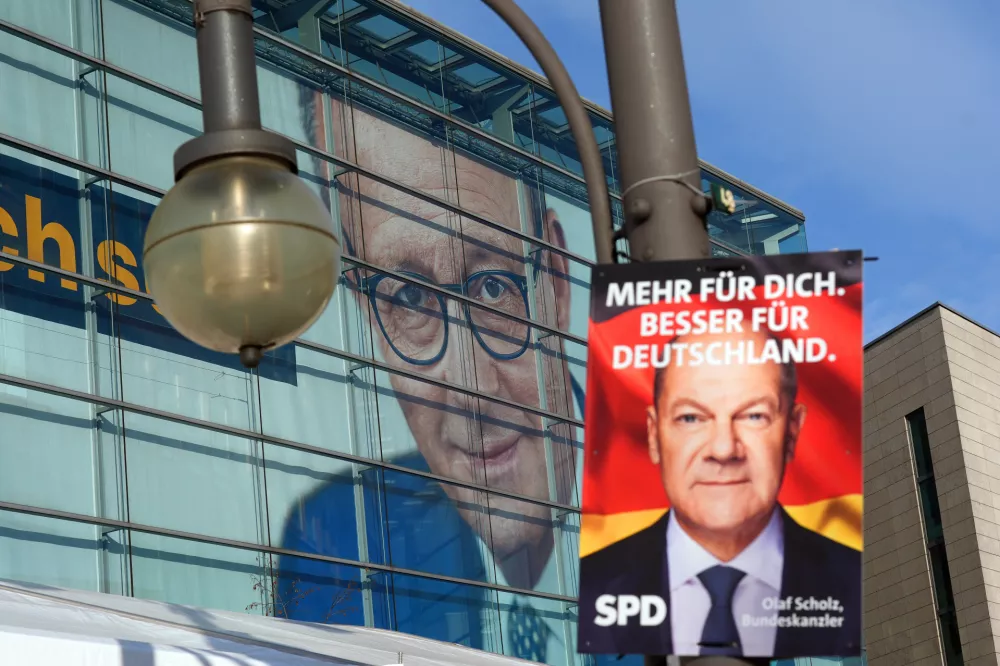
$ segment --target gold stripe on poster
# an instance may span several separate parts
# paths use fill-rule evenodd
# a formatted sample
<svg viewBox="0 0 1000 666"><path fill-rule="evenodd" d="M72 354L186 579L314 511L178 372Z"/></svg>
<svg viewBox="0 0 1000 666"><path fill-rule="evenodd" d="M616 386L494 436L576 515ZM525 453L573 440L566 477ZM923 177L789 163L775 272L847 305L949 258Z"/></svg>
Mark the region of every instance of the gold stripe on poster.
<svg viewBox="0 0 1000 666"><path fill-rule="evenodd" d="M861 552L863 543L861 518L863 502L862 494L851 494L805 505L784 507L787 512L797 523L826 537ZM650 526L663 516L665 509L651 509L607 515L583 514L580 541L580 558L589 555Z"/></svg>

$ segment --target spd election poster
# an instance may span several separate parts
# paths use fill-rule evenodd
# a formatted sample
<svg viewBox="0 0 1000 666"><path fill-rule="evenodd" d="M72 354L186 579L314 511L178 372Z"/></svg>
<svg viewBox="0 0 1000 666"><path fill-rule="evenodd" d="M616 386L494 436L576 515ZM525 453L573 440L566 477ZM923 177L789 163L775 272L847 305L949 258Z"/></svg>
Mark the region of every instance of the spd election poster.
<svg viewBox="0 0 1000 666"><path fill-rule="evenodd" d="M739 656L780 658L858 656L861 648L862 576L862 253L850 251L596 266L593 273L586 404L578 643L580 653Z"/></svg>

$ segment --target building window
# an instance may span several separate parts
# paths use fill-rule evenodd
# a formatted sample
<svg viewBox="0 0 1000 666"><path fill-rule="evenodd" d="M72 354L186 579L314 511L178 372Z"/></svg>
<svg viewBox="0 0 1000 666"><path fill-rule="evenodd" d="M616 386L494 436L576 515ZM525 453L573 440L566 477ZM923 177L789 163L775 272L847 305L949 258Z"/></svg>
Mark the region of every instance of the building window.
<svg viewBox="0 0 1000 666"><path fill-rule="evenodd" d="M961 666L963 660L950 575L943 534L940 509L934 476L928 434L924 412L922 407L906 416L907 427L914 455L920 504L924 523L936 604L946 662L948 666Z"/></svg>

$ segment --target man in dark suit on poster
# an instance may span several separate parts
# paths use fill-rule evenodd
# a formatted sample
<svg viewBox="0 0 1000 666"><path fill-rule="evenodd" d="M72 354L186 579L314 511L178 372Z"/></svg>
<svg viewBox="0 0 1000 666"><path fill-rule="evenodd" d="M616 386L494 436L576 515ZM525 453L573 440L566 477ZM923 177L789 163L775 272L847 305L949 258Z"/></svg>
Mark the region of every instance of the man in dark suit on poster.
<svg viewBox="0 0 1000 666"><path fill-rule="evenodd" d="M652 525L581 560L580 632L581 652L773 657L857 655L861 637L861 553L796 524L777 501L786 466L792 457L806 416L806 406L797 400L796 365L770 362L739 365L670 365L655 372L653 404L647 410L648 449L652 462L658 466L671 510ZM699 343L753 341L761 347L769 334L748 332L699 337Z"/></svg>

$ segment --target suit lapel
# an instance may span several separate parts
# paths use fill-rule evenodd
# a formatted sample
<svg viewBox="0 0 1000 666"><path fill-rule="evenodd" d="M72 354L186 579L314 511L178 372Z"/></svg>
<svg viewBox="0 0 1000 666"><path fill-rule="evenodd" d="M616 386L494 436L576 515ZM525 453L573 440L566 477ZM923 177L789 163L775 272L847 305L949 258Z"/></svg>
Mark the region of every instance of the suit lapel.
<svg viewBox="0 0 1000 666"><path fill-rule="evenodd" d="M661 595L667 606L668 612L667 619L660 625L660 637L664 650L664 654L673 654L672 635L672 614L674 610L671 605L671 596L669 566L669 559L667 555L667 543L666 538L669 510L664 518L659 522L662 526L660 542L662 544L660 556L663 565L659 568L660 576L657 587L647 588L653 590L660 590Z"/></svg>
<svg viewBox="0 0 1000 666"><path fill-rule="evenodd" d="M645 555L640 555L647 565L639 568L640 580L635 588L646 593L658 593L666 604L668 611L667 618L658 628L658 641L663 654L672 654L672 616L669 569L666 538L669 515L669 511L648 530L648 541L639 547L647 549Z"/></svg>
<svg viewBox="0 0 1000 666"><path fill-rule="evenodd" d="M802 596L810 587L810 574L815 575L815 564L803 549L800 526L781 508L783 526L784 550L782 580L780 594L782 598L789 596ZM808 633L791 627L781 627L777 628L774 654L779 655L809 653L809 646L801 644L804 638L808 642Z"/></svg>

